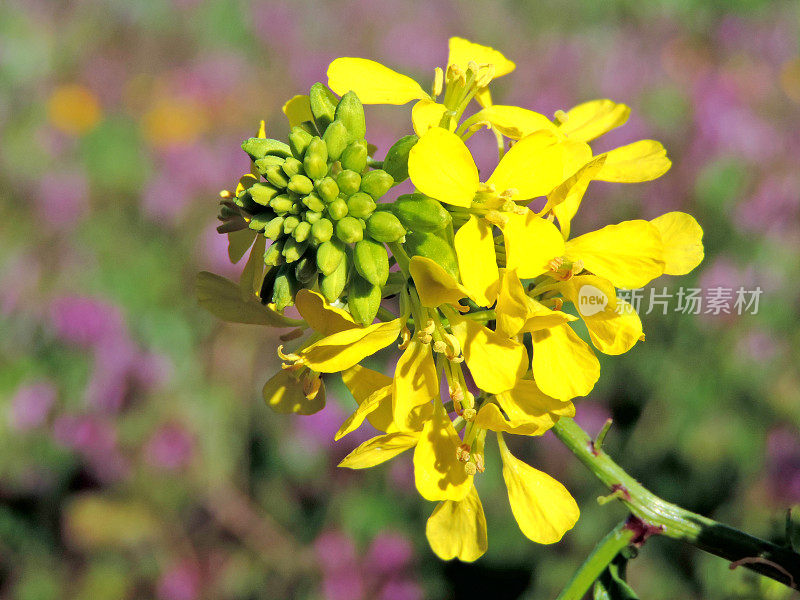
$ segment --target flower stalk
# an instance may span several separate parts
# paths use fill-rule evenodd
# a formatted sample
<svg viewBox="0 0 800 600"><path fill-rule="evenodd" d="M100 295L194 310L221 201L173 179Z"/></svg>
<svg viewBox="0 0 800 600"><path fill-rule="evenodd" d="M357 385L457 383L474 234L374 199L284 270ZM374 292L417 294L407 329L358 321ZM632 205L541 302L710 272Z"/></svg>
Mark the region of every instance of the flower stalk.
<svg viewBox="0 0 800 600"><path fill-rule="evenodd" d="M659 534L688 543L702 550L730 561L732 569L741 566L782 583L794 589L800 589L800 554L794 552L788 547L782 547L685 509L660 498L645 488L607 455L573 419L561 417L552 430L560 441L572 451L575 455L643 524L642 530L633 539L633 543L642 543L648 535ZM561 595L559 599L580 597ZM595 558L595 552L588 560Z"/></svg>

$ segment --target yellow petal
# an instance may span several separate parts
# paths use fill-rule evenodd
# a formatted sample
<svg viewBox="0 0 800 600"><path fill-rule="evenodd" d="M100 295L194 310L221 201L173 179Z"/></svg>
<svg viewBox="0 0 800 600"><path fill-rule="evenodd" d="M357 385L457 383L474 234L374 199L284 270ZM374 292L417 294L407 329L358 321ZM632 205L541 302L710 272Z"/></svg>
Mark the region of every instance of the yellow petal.
<svg viewBox="0 0 800 600"><path fill-rule="evenodd" d="M591 316L583 318L589 332L590 338L594 346L603 353L610 355L617 355L625 353L643 338L643 330L641 321L638 315L631 305L622 299L618 299L616 309L608 307L604 310Z"/></svg>
<svg viewBox="0 0 800 600"><path fill-rule="evenodd" d="M265 325L276 327L296 326L302 324L300 321L286 317L262 304L254 296L251 300L243 301L240 288L236 283L220 276L205 271L198 274L196 285L196 291L199 305L223 321L238 323Z"/></svg>
<svg viewBox="0 0 800 600"><path fill-rule="evenodd" d="M414 105L412 112L412 122L415 133L421 137L430 129L434 127L438 127L444 114L447 110L447 107L432 100L421 100Z"/></svg>
<svg viewBox="0 0 800 600"><path fill-rule="evenodd" d="M464 562L473 562L482 556L488 548L487 527L484 512L477 491L473 485L465 498L457 502L450 500L442 502L438 505L426 523L426 536L433 552L442 560L449 560L456 558Z"/></svg>
<svg viewBox="0 0 800 600"><path fill-rule="evenodd" d="M505 432L517 435L537 436L542 434L552 427L554 421L546 416L539 419L531 418L515 419L511 418L507 419L502 413L496 404L484 404L479 410L475 420L475 425L481 428L497 432Z"/></svg>
<svg viewBox="0 0 800 600"><path fill-rule="evenodd" d="M534 132L544 129L553 132L558 132L558 127L544 115L536 112L515 106L501 105L492 105L481 110L472 117L477 120L490 122L494 128L508 138L518 140Z"/></svg>
<svg viewBox="0 0 800 600"><path fill-rule="evenodd" d="M369 468L385 462L416 445L418 440L419 434L400 432L394 432L372 438L361 444L343 459L338 466L353 469L360 469Z"/></svg>
<svg viewBox="0 0 800 600"><path fill-rule="evenodd" d="M578 105L567 112L567 121L560 126L561 132L576 140L587 142L592 140L625 123L630 113L630 108L623 104L619 104L607 99L591 101Z"/></svg>
<svg viewBox="0 0 800 600"><path fill-rule="evenodd" d="M487 85L476 92L475 99L479 105L485 108L490 106L493 104L490 90Z"/></svg>
<svg viewBox="0 0 800 600"><path fill-rule="evenodd" d="M552 310L535 300L528 298L528 316L521 330L531 332L558 326L578 319L577 318L565 312Z"/></svg>
<svg viewBox="0 0 800 600"><path fill-rule="evenodd" d="M661 143L653 140L642 140L605 152L606 160L596 179L611 182L644 182L658 178L669 170L671 162L666 155L666 151Z"/></svg>
<svg viewBox="0 0 800 600"><path fill-rule="evenodd" d="M663 244L665 265L664 273L670 275L682 275L688 273L701 263L704 257L704 250L702 242L703 230L693 217L685 213L676 211L664 214L650 221L659 231Z"/></svg>
<svg viewBox="0 0 800 600"><path fill-rule="evenodd" d="M391 385L388 385L381 389L377 390L360 404L356 411L351 414L340 427L333 440L337 441L346 435L356 430L363 423L366 418L381 407L382 405L391 407L392 390Z"/></svg>
<svg viewBox="0 0 800 600"><path fill-rule="evenodd" d="M449 50L448 65L455 64L465 71L470 61L475 61L478 65L487 64L492 64L495 68L494 77L499 77L509 73L515 69L515 63L505 58L502 53L490 47L471 42L463 38L457 37L452 37L449 41Z"/></svg>
<svg viewBox="0 0 800 600"><path fill-rule="evenodd" d="M363 104L388 104L401 105L416 99L429 98L427 94L416 81L389 68L377 62L362 58L345 57L335 59L328 67L327 75L329 88L340 96L352 90L357 94Z"/></svg>
<svg viewBox="0 0 800 600"><path fill-rule="evenodd" d="M640 220L633 220L607 226L596 231L585 234L566 243L565 256L572 261L580 260L587 270L610 281L616 288L631 289L640 288L664 272L664 255L663 246L658 229L648 221Z"/></svg>
<svg viewBox="0 0 800 600"><path fill-rule="evenodd" d="M477 386L482 390L492 393L498 393L512 388L528 367L528 355L523 345L483 326L469 318L458 316L454 311L448 311L451 329L461 345L463 356Z"/></svg>
<svg viewBox="0 0 800 600"><path fill-rule="evenodd" d="M365 358L384 348L393 342L398 336L402 327L402 319L396 319L388 322L376 323L366 327L345 330L328 336L311 345L300 352L304 364L316 372L329 373L342 371L353 366Z"/></svg>
<svg viewBox="0 0 800 600"><path fill-rule="evenodd" d="M532 541L543 544L551 544L559 541L577 522L580 512L576 502L563 485L545 473L537 470L511 455L504 442L499 439L503 466L503 475L508 491L509 500L513 514L523 534Z"/></svg>
<svg viewBox="0 0 800 600"><path fill-rule="evenodd" d="M505 154L487 182L495 186L498 192L512 189L517 191L512 195L512 199L528 199L549 194L564 178L565 148L559 144L560 138L555 134L546 130L539 130L521 139Z"/></svg>
<svg viewBox="0 0 800 600"><path fill-rule="evenodd" d="M542 392L533 380L527 379L520 379L512 390L496 395L499 405L511 420L528 421L537 421L544 427L550 428L561 416L571 417L575 416L575 408L571 401L560 400L547 395Z"/></svg>
<svg viewBox="0 0 800 600"><path fill-rule="evenodd" d="M331 306L320 293L311 290L303 289L297 293L295 304L299 313L314 331L325 336L358 326L348 312L343 309Z"/></svg>
<svg viewBox="0 0 800 600"><path fill-rule="evenodd" d="M290 128L301 125L304 122L309 121L313 122L314 118L311 110L309 96L307 95L296 95L285 103L282 110L288 119Z"/></svg>
<svg viewBox="0 0 800 600"><path fill-rule="evenodd" d="M492 230L485 220L470 216L469 220L459 228L454 237L454 243L463 284L478 305L487 307L493 305L498 293L499 273L496 260Z"/></svg>
<svg viewBox="0 0 800 600"><path fill-rule="evenodd" d="M569 239L571 221L579 209L581 202L590 182L596 177L606 159L606 155L602 155L586 164L556 188L548 197L548 201L543 213L552 210L558 220L564 239Z"/></svg>
<svg viewBox="0 0 800 600"><path fill-rule="evenodd" d="M427 195L449 204L465 207L470 206L479 184L479 174L469 150L459 137L446 129L435 127L423 135L410 151L408 163L409 176L417 189Z"/></svg>
<svg viewBox="0 0 800 600"><path fill-rule="evenodd" d="M507 337L513 337L521 330L528 317L529 299L515 269L503 269L501 284L498 296L496 310L496 332Z"/></svg>
<svg viewBox="0 0 800 600"><path fill-rule="evenodd" d="M409 421L413 409L428 403L440 394L439 383L437 371L433 358L430 344L424 344L414 337L409 343L398 361L393 382L393 419L399 430L415 429Z"/></svg>
<svg viewBox="0 0 800 600"><path fill-rule="evenodd" d="M258 174L254 175L249 173L240 177L235 190L234 195L238 196L241 191L248 189L254 184L259 182L260 177Z"/></svg>
<svg viewBox="0 0 800 600"><path fill-rule="evenodd" d="M414 452L414 471L417 490L425 499L433 501L442 500L450 500L459 501L466 497L472 485L472 476L466 473L465 464L457 459L457 449L462 443L442 405L437 403L432 416L425 424Z"/></svg>
<svg viewBox="0 0 800 600"><path fill-rule="evenodd" d="M535 381L541 391L551 397L566 401L576 397L587 395L593 388L600 375L600 364L590 347L569 326L565 325L539 330L532 333L533 341L533 349L532 368Z"/></svg>
<svg viewBox="0 0 800 600"><path fill-rule="evenodd" d="M252 245L258 233L246 227L246 229L244 229L228 233L228 255L231 262L235 264L243 257L246 252Z"/></svg>
<svg viewBox="0 0 800 600"><path fill-rule="evenodd" d="M573 303L580 316L584 318L600 312L607 307L614 309L617 304L616 290L613 284L605 278L586 274L572 277L560 285L559 290L566 299Z"/></svg>
<svg viewBox="0 0 800 600"><path fill-rule="evenodd" d="M409 269L423 306L433 308L446 304L458 305L459 300L469 296L469 292L435 261L424 257L416 256L411 258Z"/></svg>
<svg viewBox="0 0 800 600"><path fill-rule="evenodd" d="M380 372L359 365L355 365L342 372L341 376L344 383L358 403L362 404L377 392L389 389L389 398L382 401L375 410L371 411L367 416L367 420L378 430L384 432L389 432L393 424L392 419L391 392L392 378Z"/></svg>
<svg viewBox="0 0 800 600"><path fill-rule="evenodd" d="M288 370L282 369L267 381L262 390L262 395L267 405L275 411L282 414L294 413L304 415L310 415L324 409L326 396L324 383L322 383L317 393L313 399L306 398L302 378L297 380L293 377L293 373Z"/></svg>
<svg viewBox="0 0 800 600"><path fill-rule="evenodd" d="M506 269L516 269L519 278L534 278L548 270L548 264L553 258L562 256L564 252L564 241L561 234L554 224L537 216L531 211L526 211L525 215L507 214L508 220L501 228L503 232L506 252Z"/></svg>

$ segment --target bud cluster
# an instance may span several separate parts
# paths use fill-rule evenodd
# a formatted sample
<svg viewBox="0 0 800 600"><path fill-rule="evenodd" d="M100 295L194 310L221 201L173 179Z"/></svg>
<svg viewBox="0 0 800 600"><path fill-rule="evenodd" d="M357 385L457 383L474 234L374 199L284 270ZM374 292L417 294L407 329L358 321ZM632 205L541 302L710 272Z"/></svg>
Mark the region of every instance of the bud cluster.
<svg viewBox="0 0 800 600"><path fill-rule="evenodd" d="M225 201L230 211L235 204L248 227L274 241L265 249L264 262L270 268L261 290L262 300L275 304L279 311L291 304L299 288L318 288L329 302L346 299L351 313L359 323L368 324L375 318L389 274L389 256L384 244L405 241L406 230L387 204L379 205L378 201L396 182L384 169L369 169L363 106L354 92L349 92L339 99L323 84L317 83L310 88L309 99L313 119L291 129L287 142L257 137L248 139L242 145L263 180L252 179L235 197Z"/></svg>

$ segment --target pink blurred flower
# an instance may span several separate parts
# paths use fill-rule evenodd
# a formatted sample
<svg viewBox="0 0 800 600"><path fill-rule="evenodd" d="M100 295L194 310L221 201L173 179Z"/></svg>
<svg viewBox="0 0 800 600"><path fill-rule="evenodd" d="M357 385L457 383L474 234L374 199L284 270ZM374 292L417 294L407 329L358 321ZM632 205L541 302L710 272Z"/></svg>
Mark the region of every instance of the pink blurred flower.
<svg viewBox="0 0 800 600"><path fill-rule="evenodd" d="M9 259L0 275L0 314L9 315L22 306L27 298L33 295L38 285L41 274L41 269L37 258L32 255L17 254Z"/></svg>
<svg viewBox="0 0 800 600"><path fill-rule="evenodd" d="M51 409L57 399L57 390L51 382L41 381L24 385L19 388L11 401L10 412L10 425L20 431L25 431L39 427L44 424Z"/></svg>
<svg viewBox="0 0 800 600"><path fill-rule="evenodd" d="M187 465L190 461L194 452L194 438L180 423L169 423L160 427L148 440L145 447L145 453L148 463L155 467L165 470L177 470Z"/></svg>
<svg viewBox="0 0 800 600"><path fill-rule="evenodd" d="M388 582L383 588L379 596L379 600L422 600L424 596L423 590L416 582L409 579L396 579Z"/></svg>
<svg viewBox="0 0 800 600"><path fill-rule="evenodd" d="M161 577L157 585L157 597L161 600L194 600L200 597L201 587L201 578L198 568L191 563L187 562L183 562L170 568Z"/></svg>
<svg viewBox="0 0 800 600"><path fill-rule="evenodd" d="M322 570L329 573L356 569L357 564L356 548L355 544L351 538L342 532L334 530L330 530L319 535L314 542L314 550Z"/></svg>
<svg viewBox="0 0 800 600"><path fill-rule="evenodd" d="M82 456L98 477L105 480L119 479L127 472L128 466L125 460L120 453L117 444L117 432L114 424L108 420L94 415L85 414L83 415L66 415L58 417L53 426L53 435L56 441Z"/></svg>
<svg viewBox="0 0 800 600"><path fill-rule="evenodd" d="M77 171L59 173L55 172L45 174L41 177L35 200L38 214L40 221L54 228L61 229L67 229L73 227L84 218L88 211L88 184L85 174Z"/></svg>
<svg viewBox="0 0 800 600"><path fill-rule="evenodd" d="M413 548L410 541L399 533L380 533L372 542L365 557L365 567L367 572L381 577L390 577L404 570L410 565L413 558Z"/></svg>
<svg viewBox="0 0 800 600"><path fill-rule="evenodd" d="M768 483L773 493L775 504L790 504L800 502L800 438L796 432L787 428L777 428L770 433L767 440L766 453Z"/></svg>
<svg viewBox="0 0 800 600"><path fill-rule="evenodd" d="M105 301L94 298L78 296L64 296L53 301L50 308L51 323L57 336L63 341L85 348L92 348L103 342L119 339L124 336L125 329L121 312L117 307Z"/></svg>

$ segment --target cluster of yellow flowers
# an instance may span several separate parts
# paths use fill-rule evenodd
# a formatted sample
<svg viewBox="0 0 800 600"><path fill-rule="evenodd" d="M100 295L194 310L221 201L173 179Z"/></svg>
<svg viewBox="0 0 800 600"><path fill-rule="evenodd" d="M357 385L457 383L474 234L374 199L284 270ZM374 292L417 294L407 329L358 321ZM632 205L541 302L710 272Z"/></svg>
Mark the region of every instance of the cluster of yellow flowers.
<svg viewBox="0 0 800 600"><path fill-rule="evenodd" d="M293 350L278 349L284 368L266 383L263 397L277 412L311 414L325 407L325 391L320 374L340 374L359 406L335 435L339 439L367 422L382 433L358 446L339 466L358 469L376 466L412 448L416 488L425 499L438 503L426 526L427 537L434 552L443 559L475 560L487 550L486 518L473 479L484 471L484 444L488 432L496 434L512 511L524 535L538 543L556 543L580 516L576 502L560 482L512 456L504 440L504 433L539 437L560 418L575 416L574 399L589 394L599 377L600 365L593 348L609 355L623 354L644 338L640 318L615 290L641 287L662 274L679 275L690 271L703 259L702 229L690 215L674 211L652 220L630 220L570 239L570 224L591 181L642 182L661 176L671 167L662 144L645 139L595 156L588 142L625 123L630 108L609 100L595 100L555 114L554 120L524 108L493 104L488 85L516 67L496 50L452 37L447 68L436 68L430 95L412 79L375 62L359 58L337 58L328 69L328 86L339 96L353 90L364 104L404 104L414 101L411 117L416 137L407 154L407 172L419 198L432 198L446 206L451 226L430 249L401 243L389 244L398 277L382 293L399 297L399 315L382 306L375 323L360 326L341 301L332 306L315 288L298 290L294 300L301 319L291 319L261 302L263 238L258 238L239 285L207 273L199 281L201 303L223 319L298 329L283 337L294 345ZM500 163L483 183L465 141L484 127L496 136ZM360 362L399 339L402 352L392 377L365 367ZM283 108L293 126L309 120L308 101L298 95ZM231 233L231 258L238 261L253 241L254 231ZM574 331L571 322L584 321L591 345ZM599 305L581 305L587 290L604 301ZM539 196L547 199L538 213L527 206ZM473 99L481 106L473 115L463 116ZM440 376L445 376L449 397L441 398Z"/></svg>

